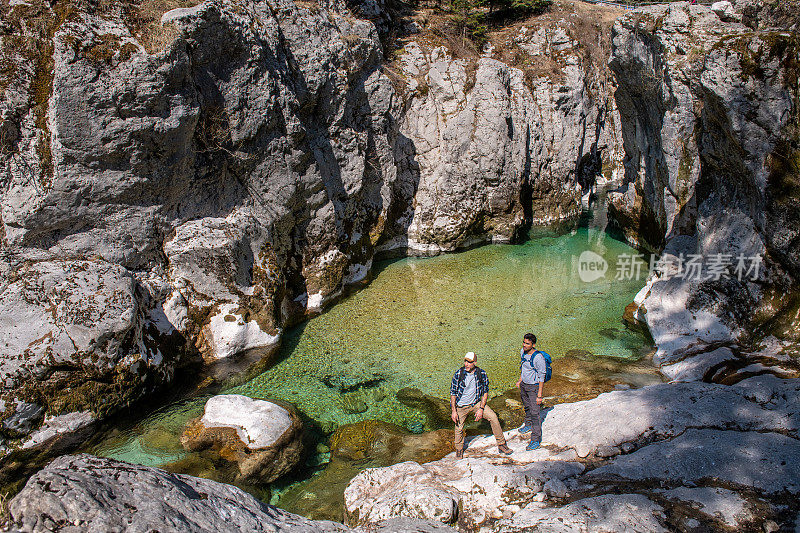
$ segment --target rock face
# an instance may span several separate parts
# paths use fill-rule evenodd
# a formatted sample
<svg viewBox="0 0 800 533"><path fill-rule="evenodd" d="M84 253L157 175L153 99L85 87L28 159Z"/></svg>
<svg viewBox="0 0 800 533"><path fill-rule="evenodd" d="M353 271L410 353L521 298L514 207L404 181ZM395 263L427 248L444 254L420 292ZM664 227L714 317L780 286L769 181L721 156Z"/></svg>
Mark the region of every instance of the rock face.
<svg viewBox="0 0 800 533"><path fill-rule="evenodd" d="M752 321L774 324L766 332L792 339L797 328L773 317L794 312L768 298L773 290L784 294L798 278L796 219L798 200L796 189L786 184L796 183L797 119L797 34L769 24L776 21L765 15L757 31L736 21L741 19L741 3L719 2L709 8L678 3L647 7L616 20L610 66L619 85L615 95L620 116L626 157L624 186L610 195L610 213L634 241L668 259L672 266L657 269L640 301L647 322L663 356L697 342L711 343L734 340L753 328Z"/></svg>
<svg viewBox="0 0 800 533"><path fill-rule="evenodd" d="M222 460L236 463L239 473L234 481L250 483L269 483L289 472L303 456L302 423L296 413L270 402L239 395L222 395L213 397L206 403L203 416L189 423L180 440L186 450L195 451L211 448Z"/></svg>
<svg viewBox="0 0 800 533"><path fill-rule="evenodd" d="M22 491L9 503L9 513L13 526L25 531L37 532L93 530L114 531L130 530L141 531L167 529L180 532L205 531L236 532L254 531L329 532L348 530L341 525L331 522L315 522L264 504L249 494L233 486L183 475L170 474L162 470L87 455L61 456L30 479Z"/></svg>

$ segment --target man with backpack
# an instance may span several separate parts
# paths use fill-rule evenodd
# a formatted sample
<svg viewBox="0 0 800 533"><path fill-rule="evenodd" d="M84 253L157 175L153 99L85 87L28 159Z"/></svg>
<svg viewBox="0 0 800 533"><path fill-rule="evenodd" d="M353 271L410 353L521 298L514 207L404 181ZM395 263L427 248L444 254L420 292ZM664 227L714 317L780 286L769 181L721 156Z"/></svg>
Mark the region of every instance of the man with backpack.
<svg viewBox="0 0 800 533"><path fill-rule="evenodd" d="M531 441L525 450L534 450L540 446L542 434L540 411L543 398L543 389L545 381L549 380L551 372L549 368L550 355L535 349L536 337L533 333L526 333L523 338L522 348L520 354L521 359L520 368L520 378L515 385L519 386L521 399L525 410L525 424L518 429L521 434L531 433Z"/></svg>
<svg viewBox="0 0 800 533"><path fill-rule="evenodd" d="M464 359L464 366L456 371L451 382L451 418L455 424L454 442L456 451L456 458L462 458L464 454L464 426L469 413L474 412L475 420L479 421L484 418L489 421L500 452L509 456L513 452L506 444L505 438L496 413L487 405L489 388L489 381L485 371L476 365L477 357L475 353L467 352Z"/></svg>

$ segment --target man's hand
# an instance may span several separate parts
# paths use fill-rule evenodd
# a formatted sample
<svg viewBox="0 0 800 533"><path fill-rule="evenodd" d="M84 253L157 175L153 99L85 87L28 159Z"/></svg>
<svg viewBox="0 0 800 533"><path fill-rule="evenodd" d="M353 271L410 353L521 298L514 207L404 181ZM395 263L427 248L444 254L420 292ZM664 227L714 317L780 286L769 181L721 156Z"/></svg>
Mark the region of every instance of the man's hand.
<svg viewBox="0 0 800 533"><path fill-rule="evenodd" d="M543 399L540 395L536 400L536 403L540 405L543 403Z"/></svg>
<svg viewBox="0 0 800 533"><path fill-rule="evenodd" d="M516 383L516 387L518 387L518 389L521 385L521 377Z"/></svg>
<svg viewBox="0 0 800 533"><path fill-rule="evenodd" d="M458 415L456 410L454 409L452 409L451 414L451 418L453 421L453 422L457 424L458 422Z"/></svg>
<svg viewBox="0 0 800 533"><path fill-rule="evenodd" d="M476 421L480 421L483 418L484 410L482 407L479 407L476 411L475 415L475 419Z"/></svg>

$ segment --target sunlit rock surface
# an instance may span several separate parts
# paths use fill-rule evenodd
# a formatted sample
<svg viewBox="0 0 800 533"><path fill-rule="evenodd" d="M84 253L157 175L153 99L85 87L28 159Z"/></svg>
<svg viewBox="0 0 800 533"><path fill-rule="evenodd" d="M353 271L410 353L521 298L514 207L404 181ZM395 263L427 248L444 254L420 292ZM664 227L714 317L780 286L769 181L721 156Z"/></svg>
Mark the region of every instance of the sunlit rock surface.
<svg viewBox="0 0 800 533"><path fill-rule="evenodd" d="M636 494L621 494L619 495L605 495L576 501L557 509L542 508L535 503L527 505L511 519L499 521L496 530L505 533L529 530L533 528L543 531L561 532L586 531L622 531L634 533L664 533L670 530L663 527L659 519L664 519L664 511L662 507L644 496Z"/></svg>
<svg viewBox="0 0 800 533"><path fill-rule="evenodd" d="M603 394L593 400L558 405L547 411L543 427L542 448L526 452L528 438L514 430L505 432L512 456L498 456L492 435L468 440L464 459L456 460L454 454L428 464L407 463L365 471L354 478L345 492L345 507L352 524L376 521L394 515L441 519L449 515L450 504L427 507L414 504L411 487L400 480L413 479L416 486L437 495L428 501L453 501L458 510L458 526L495 531L517 531L532 527L557 528L562 524L594 524L598 528L638 531L670 531L669 524L694 519L699 508L710 526L722 523L731 527L752 527L766 515L785 521L782 505L772 499L779 494L793 494L800 490L800 471L792 458L797 452L798 380L763 376L748 379L735 386L699 383L665 384ZM596 496L598 491L615 495ZM591 463L581 460L591 454Z"/></svg>

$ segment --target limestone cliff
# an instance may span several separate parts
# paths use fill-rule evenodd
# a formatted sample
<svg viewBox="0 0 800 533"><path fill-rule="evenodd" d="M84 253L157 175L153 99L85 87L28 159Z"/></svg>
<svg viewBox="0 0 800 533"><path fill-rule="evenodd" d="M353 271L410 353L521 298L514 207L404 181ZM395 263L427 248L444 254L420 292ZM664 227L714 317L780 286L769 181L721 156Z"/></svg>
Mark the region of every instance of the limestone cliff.
<svg viewBox="0 0 800 533"><path fill-rule="evenodd" d="M619 84L615 96L620 114L625 155L625 184L611 196L610 211L633 241L669 259L669 266L653 277L638 299L659 348L658 362L683 357L676 350L738 339L748 345L771 335L796 341L797 322L795 297L798 272L798 150L800 143L798 96L798 59L800 41L796 31L770 25L781 22L771 8L755 9L756 3L740 2L734 10L718 11L681 3L643 8L616 21L610 65ZM690 275L679 263L694 256L702 260L703 272ZM723 270L709 269L715 261Z"/></svg>

